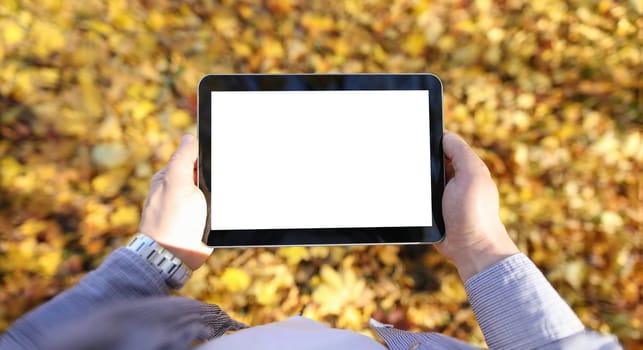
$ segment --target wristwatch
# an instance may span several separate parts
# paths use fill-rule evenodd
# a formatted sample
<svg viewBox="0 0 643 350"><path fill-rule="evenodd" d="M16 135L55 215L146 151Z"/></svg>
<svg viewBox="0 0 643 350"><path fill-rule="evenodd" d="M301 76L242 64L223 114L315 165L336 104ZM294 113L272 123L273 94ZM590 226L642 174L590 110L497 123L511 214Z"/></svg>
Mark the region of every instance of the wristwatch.
<svg viewBox="0 0 643 350"><path fill-rule="evenodd" d="M191 275L192 271L177 257L159 244L152 238L142 233L139 233L128 243L127 248L140 256L159 272L164 278L169 287L176 289L181 288L187 281Z"/></svg>

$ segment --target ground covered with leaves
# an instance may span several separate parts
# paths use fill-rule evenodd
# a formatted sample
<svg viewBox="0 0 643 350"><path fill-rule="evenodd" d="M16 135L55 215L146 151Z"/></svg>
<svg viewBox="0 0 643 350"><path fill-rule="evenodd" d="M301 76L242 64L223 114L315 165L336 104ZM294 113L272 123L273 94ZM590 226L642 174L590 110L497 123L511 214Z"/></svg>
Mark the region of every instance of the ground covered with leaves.
<svg viewBox="0 0 643 350"><path fill-rule="evenodd" d="M513 239L537 264L588 327L614 334L632 348L641 346L643 314L642 207L641 165L643 161L641 76L642 4L640 0L497 1L435 0L302 1L286 0L243 1L101 0L73 1L45 0L3 0L0 9L0 329L74 283L135 233L151 175L166 162L183 132L195 130L195 88L200 77L207 73L290 72L435 72L444 82L446 128L463 135L486 161L500 189L502 217ZM440 332L479 344L484 342L454 267L430 247L381 246L262 249L218 249L180 293L217 304L237 318L254 325L279 320L296 313L306 304L305 316L369 334L367 319L372 316L408 330Z"/></svg>

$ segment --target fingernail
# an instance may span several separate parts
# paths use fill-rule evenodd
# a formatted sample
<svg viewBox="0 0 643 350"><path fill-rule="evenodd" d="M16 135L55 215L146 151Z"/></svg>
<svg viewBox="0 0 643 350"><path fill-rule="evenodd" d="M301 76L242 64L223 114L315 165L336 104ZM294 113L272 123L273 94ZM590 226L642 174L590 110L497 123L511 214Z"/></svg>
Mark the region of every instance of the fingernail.
<svg viewBox="0 0 643 350"><path fill-rule="evenodd" d="M182 144L188 144L193 142L194 141L194 137L193 136L189 134L184 134L181 141Z"/></svg>

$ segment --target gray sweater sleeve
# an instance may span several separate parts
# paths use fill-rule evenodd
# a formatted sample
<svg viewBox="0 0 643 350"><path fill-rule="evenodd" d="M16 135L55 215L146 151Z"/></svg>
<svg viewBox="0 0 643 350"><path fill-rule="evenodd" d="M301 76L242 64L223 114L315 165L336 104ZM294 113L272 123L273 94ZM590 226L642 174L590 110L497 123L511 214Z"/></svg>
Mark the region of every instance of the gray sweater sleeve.
<svg viewBox="0 0 643 350"><path fill-rule="evenodd" d="M32 349L36 347L45 331L55 326L59 326L72 319L89 314L99 306L117 301L143 297L168 295L169 291L168 287L160 274L140 257L126 248L120 248L115 251L95 270L86 275L78 284L20 318L0 337L0 349Z"/></svg>

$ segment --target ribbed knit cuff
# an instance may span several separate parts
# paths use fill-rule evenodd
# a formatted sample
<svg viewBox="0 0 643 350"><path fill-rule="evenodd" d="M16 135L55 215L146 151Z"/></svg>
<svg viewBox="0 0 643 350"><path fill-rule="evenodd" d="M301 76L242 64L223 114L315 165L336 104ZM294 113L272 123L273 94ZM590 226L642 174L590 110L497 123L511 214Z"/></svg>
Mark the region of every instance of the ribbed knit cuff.
<svg viewBox="0 0 643 350"><path fill-rule="evenodd" d="M94 271L90 273L79 283L87 294L100 296L97 301L101 299L118 300L122 298L127 298L145 296L157 296L169 294L169 289L162 275L140 256L133 252L125 248L119 248L106 258L104 262Z"/></svg>

